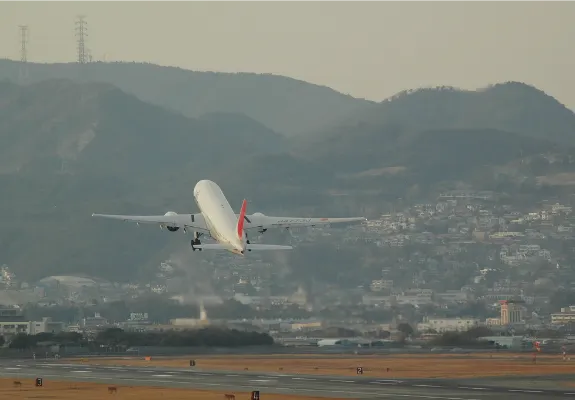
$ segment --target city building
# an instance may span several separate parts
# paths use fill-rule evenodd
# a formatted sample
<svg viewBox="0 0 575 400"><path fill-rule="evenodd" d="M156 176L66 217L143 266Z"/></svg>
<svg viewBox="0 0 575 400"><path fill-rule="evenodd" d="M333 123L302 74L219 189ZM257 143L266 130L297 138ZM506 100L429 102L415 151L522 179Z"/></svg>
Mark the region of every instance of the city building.
<svg viewBox="0 0 575 400"><path fill-rule="evenodd" d="M481 323L478 318L430 318L426 317L423 322L417 325L417 329L419 332L423 332L432 330L438 332L438 333L450 331L465 331L469 329L480 325Z"/></svg>
<svg viewBox="0 0 575 400"><path fill-rule="evenodd" d="M524 320L524 316L525 310L522 305L524 302L520 300L503 300L500 302L501 306L501 325L505 325L522 323Z"/></svg>
<svg viewBox="0 0 575 400"><path fill-rule="evenodd" d="M551 323L554 324L561 325L575 322L575 306L573 305L566 308L561 308L560 313L555 313L551 314Z"/></svg>

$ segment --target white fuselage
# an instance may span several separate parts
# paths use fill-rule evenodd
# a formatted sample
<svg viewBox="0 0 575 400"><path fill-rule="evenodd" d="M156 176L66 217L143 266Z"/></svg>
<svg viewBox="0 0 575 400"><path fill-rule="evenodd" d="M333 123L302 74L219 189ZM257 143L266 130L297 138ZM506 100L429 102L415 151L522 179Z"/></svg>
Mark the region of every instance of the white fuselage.
<svg viewBox="0 0 575 400"><path fill-rule="evenodd" d="M203 216L211 236L221 244L228 245L231 252L242 255L246 247L246 243L245 232L242 238L238 237L237 228L238 218L218 185L210 180L201 180L195 185L193 193L196 204Z"/></svg>

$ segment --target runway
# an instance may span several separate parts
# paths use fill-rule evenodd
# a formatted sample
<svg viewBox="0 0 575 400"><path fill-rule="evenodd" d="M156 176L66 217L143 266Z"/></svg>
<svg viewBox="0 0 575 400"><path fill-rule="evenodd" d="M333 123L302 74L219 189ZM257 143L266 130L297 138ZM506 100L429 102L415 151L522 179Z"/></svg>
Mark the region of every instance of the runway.
<svg viewBox="0 0 575 400"><path fill-rule="evenodd" d="M0 360L0 376L17 379L42 377L46 386L51 381L85 381L130 386L152 386L173 387L246 392L258 389L265 400L267 393L279 393L320 397L370 399L378 398L391 399L477 400L516 399L529 400L550 398L575 398L575 390L545 390L517 387L500 387L488 385L472 384L448 380L382 379L364 376L351 377L268 373L241 371L210 371L193 368L188 369L148 367L127 367L72 364L47 360Z"/></svg>

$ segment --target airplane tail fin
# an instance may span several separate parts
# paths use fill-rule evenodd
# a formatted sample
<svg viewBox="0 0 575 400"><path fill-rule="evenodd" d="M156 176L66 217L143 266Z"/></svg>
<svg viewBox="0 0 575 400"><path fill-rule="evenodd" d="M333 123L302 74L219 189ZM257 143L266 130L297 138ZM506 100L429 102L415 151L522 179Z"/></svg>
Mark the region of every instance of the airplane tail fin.
<svg viewBox="0 0 575 400"><path fill-rule="evenodd" d="M244 236L244 230L243 230L245 219L245 215L247 206L247 202L244 198L242 205L237 224L237 233L239 238L242 239Z"/></svg>

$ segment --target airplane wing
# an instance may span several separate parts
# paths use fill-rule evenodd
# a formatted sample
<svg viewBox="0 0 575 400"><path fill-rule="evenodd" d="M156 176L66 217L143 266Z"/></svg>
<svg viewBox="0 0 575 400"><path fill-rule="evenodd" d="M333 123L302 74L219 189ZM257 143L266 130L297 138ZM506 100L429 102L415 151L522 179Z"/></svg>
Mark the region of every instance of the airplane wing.
<svg viewBox="0 0 575 400"><path fill-rule="evenodd" d="M338 223L344 223L366 221L366 218L362 217L344 218L304 218L282 217L277 217L267 216L260 213L256 213L254 214L245 216L245 222L244 229L267 229L275 227L282 227L286 228L295 227L305 227Z"/></svg>
<svg viewBox="0 0 575 400"><path fill-rule="evenodd" d="M178 214L173 212L169 212L164 215L152 216L115 215L101 214L92 214L93 217L97 217L120 220L138 223L158 224L164 227L183 228L204 231L209 231L209 229L202 214Z"/></svg>

